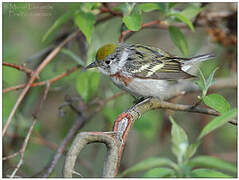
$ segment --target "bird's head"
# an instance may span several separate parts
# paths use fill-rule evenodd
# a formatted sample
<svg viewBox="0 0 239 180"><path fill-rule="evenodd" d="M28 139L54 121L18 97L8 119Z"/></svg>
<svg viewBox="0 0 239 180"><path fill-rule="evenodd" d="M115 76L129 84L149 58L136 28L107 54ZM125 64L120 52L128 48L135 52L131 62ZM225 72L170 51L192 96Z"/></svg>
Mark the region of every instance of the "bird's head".
<svg viewBox="0 0 239 180"><path fill-rule="evenodd" d="M97 53L96 54L96 60L87 66L85 69L94 68L96 67L97 68L102 72L105 74L111 74L111 71L112 67L117 66L117 52L116 50L118 46L119 45L112 43L108 44L107 44L98 49Z"/></svg>

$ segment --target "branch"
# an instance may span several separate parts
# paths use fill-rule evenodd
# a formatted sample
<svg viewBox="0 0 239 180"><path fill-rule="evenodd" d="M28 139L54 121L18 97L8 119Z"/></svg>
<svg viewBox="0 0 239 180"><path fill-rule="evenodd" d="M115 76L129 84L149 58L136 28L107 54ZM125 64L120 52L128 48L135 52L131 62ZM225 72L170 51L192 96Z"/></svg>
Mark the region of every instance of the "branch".
<svg viewBox="0 0 239 180"><path fill-rule="evenodd" d="M122 153L127 136L135 120L142 116L141 115L150 110L157 109L168 109L178 111L182 111L199 113L211 115L218 116L221 114L209 108L204 108L194 107L190 105L175 104L160 100L153 98L149 98L137 104L129 109L128 111L121 114L119 116L115 121L113 130L118 133L117 136L121 143L117 161L117 169L116 167L114 176L118 175L117 174L118 168L120 164L120 161ZM167 99L174 97L184 90L184 94L191 92L198 91L198 88L192 83L185 83L187 82L180 84L176 89L175 87L174 95L171 91ZM231 120L228 122L234 125L237 125L237 121L235 120ZM216 88L217 83L216 82L212 88ZM231 81L234 79L232 78L229 80ZM233 81L234 85L236 84Z"/></svg>
<svg viewBox="0 0 239 180"><path fill-rule="evenodd" d="M116 16L123 17L123 14L120 12L114 11L109 8L107 3L103 3L103 7L100 8L101 13L110 13L111 15Z"/></svg>
<svg viewBox="0 0 239 180"><path fill-rule="evenodd" d="M71 178L74 171L74 166L77 158L80 152L87 144L99 142L97 143L103 143L106 145L107 149L107 157L104 164L103 173L102 177L113 177L114 175L114 171L116 168L117 164L118 144L115 137L115 132L105 132L107 133L101 132L84 132L78 134L73 142L71 147L67 154L64 166L63 174L64 172L64 177Z"/></svg>
<svg viewBox="0 0 239 180"><path fill-rule="evenodd" d="M24 98L30 88L34 82L36 78L38 78L39 73L43 70L46 65L58 54L63 47L77 36L80 31L81 30L78 30L73 33L66 39L55 48L43 61L34 72L31 77L28 83L25 87L24 89L17 100L10 114L4 127L2 132L2 136L4 136L9 125L18 107ZM109 11L111 14L110 16L102 19L97 20L96 25L109 19L113 17L116 17L111 13L113 12ZM19 87L15 87L16 89L19 88L23 88L18 86Z"/></svg>
<svg viewBox="0 0 239 180"><path fill-rule="evenodd" d="M18 170L22 164L23 163L25 150L27 146L28 142L30 138L30 136L32 132L34 126L36 122L36 119L33 120L35 121L33 121L31 126L30 126L29 130L25 139L22 147L19 152L20 154L20 159L16 167L10 177L11 178L13 178Z"/></svg>
<svg viewBox="0 0 239 180"><path fill-rule="evenodd" d="M18 155L19 153L20 152L16 152L12 154L5 157L3 157L3 161L6 160L10 159Z"/></svg>
<svg viewBox="0 0 239 180"><path fill-rule="evenodd" d="M25 87L24 89L17 100L10 114L4 127L2 132L2 136L4 136L9 125L18 107L24 98L30 88L34 82L36 78L38 78L39 73L43 70L46 65L58 54L63 47L77 36L80 31L81 30L78 30L73 33L66 39L55 48L43 61L34 72L31 77L28 83ZM111 16L104 19L97 20L96 25L109 19L115 16ZM19 87L15 87L16 89L21 87L17 86Z"/></svg>
<svg viewBox="0 0 239 180"><path fill-rule="evenodd" d="M58 146L54 143L46 140L39 134L35 132L32 133L38 137L32 137L32 142L36 144L45 146L49 148L49 149L56 150ZM6 136L13 138L17 138L24 139L25 137L15 133L6 133ZM9 155L5 157L3 157L3 160L6 160L14 157L20 153L18 152L15 153L11 155Z"/></svg>
<svg viewBox="0 0 239 180"><path fill-rule="evenodd" d="M157 24L162 24L162 21L158 20L155 20L148 23L143 23L140 30L142 30L144 28L153 26ZM125 30L127 31L123 31L120 35L119 40L119 42L123 42L126 35L130 34L128 33L132 33L135 31L129 30Z"/></svg>
<svg viewBox="0 0 239 180"><path fill-rule="evenodd" d="M32 75L32 76L24 89L17 100L10 114L4 127L2 132L2 136L4 136L11 121L18 107L24 98L30 88L32 84L38 76L39 74L50 61L56 56L65 45L75 38L80 31L78 29L77 31L73 33L61 43L47 56L34 72Z"/></svg>
<svg viewBox="0 0 239 180"><path fill-rule="evenodd" d="M31 87L42 86L47 84L48 81L51 85L52 84L56 81L67 76L72 73L79 69L81 67L80 65L76 65L76 66L71 69L70 69L66 71L61 74L60 74L53 78L48 80L34 83L31 84ZM4 89L3 92L4 93L12 91L21 89L26 87L28 85L26 84L22 84L18 85Z"/></svg>
<svg viewBox="0 0 239 180"><path fill-rule="evenodd" d="M114 126L114 132L117 132L117 141L118 139L121 143L120 144L120 148L118 152L117 159L117 165L115 170L114 171L114 176L111 177L113 177L117 176L117 174L120 164L121 156L123 151L127 136L135 120L142 116L141 115L150 110L155 109L167 109L179 111L193 112L198 113L200 113L217 116L221 114L209 108L204 108L194 107L193 109L191 105L174 104L165 101L161 101L157 99L153 98L149 98L138 104L137 104L128 110L128 111L121 114L119 116L115 121ZM230 123L234 125L237 125L237 121L235 121L231 120Z"/></svg>
<svg viewBox="0 0 239 180"><path fill-rule="evenodd" d="M31 77L33 75L34 71L24 66L11 63L7 62L3 62L2 65L14 68L21 71L26 73L27 74Z"/></svg>
<svg viewBox="0 0 239 180"><path fill-rule="evenodd" d="M16 153L5 158L5 159L7 158L11 158L17 155L18 154L20 154L20 159L16 167L10 177L15 177L15 175L18 170L21 166L23 162L24 158L25 149L26 149L28 142L30 138L30 136L32 132L32 131L37 119L37 117L44 102L46 98L49 91L50 85L48 82L47 85L43 93L43 96L40 103L39 104L33 116L34 117L34 121L33 121L31 126L30 127L21 149L20 150L20 151Z"/></svg>
<svg viewBox="0 0 239 180"><path fill-rule="evenodd" d="M77 132L82 128L86 121L88 121L94 117L97 113L101 111L101 110L104 106L106 104L112 100L124 94L125 93L120 92L110 97L105 99L98 102L99 106L94 110L94 112L87 116L78 116L69 132L68 132L66 136L58 148L56 153L53 158L53 159L50 163L48 169L47 167L47 172L42 176L45 177L49 177L50 173L51 174L55 167L58 161L62 155L65 150L66 147L72 139ZM88 112L88 110L83 110L86 112ZM79 114L81 113L79 112L78 112Z"/></svg>
<svg viewBox="0 0 239 180"><path fill-rule="evenodd" d="M115 167L115 169L109 168L107 172L106 164L107 166L109 164L105 163L103 177L116 177L120 164L121 157L128 134L135 120L137 120L143 114L148 111L155 109L168 109L177 111L181 111L198 113L211 115L216 116L220 115L220 113L208 108L195 107L191 105L187 105L177 104L171 103L153 98L149 98L135 105L125 112L121 114L117 118L114 123L113 131L115 134L112 138L112 142L116 142L118 144L112 149L107 149L113 151L113 150L118 152L117 156L113 157L106 157L107 159L111 159L111 167ZM87 133L80 133L77 138L72 145L67 155L65 164L64 169L64 177L71 177L73 173L74 163L75 165L75 159L86 144L92 143L93 141L92 139L88 139L88 136L92 134L96 136L99 135L98 143L102 136L107 136L107 132L89 132ZM184 81L179 84L174 90L173 92L169 92L168 96L164 99L169 99L174 97L180 94L184 94L192 92L196 92L200 90L193 82L189 81ZM234 77L226 78L217 80L213 86L209 89L214 89L221 88L223 84L223 86L228 85L231 87L236 87L236 76L232 76ZM236 125L238 125L236 121L231 120L230 123ZM105 143L103 139L101 142ZM105 176L105 174L109 175L110 176ZM81 141L78 140L81 139Z"/></svg>
<svg viewBox="0 0 239 180"><path fill-rule="evenodd" d="M50 162L49 169L48 167L47 171L43 176L44 178L49 177L49 176L54 169L58 161L62 155L67 145L78 131L81 127L81 126L84 122L86 119L81 118L83 117L78 117L75 121L72 127L62 142L58 148L56 153L53 158L54 159Z"/></svg>
<svg viewBox="0 0 239 180"><path fill-rule="evenodd" d="M37 119L39 113L41 109L44 102L45 101L49 91L50 87L51 84L48 82L46 83L46 87L43 93L43 95L41 99L41 101L37 107L34 113L33 114L34 119Z"/></svg>
<svg viewBox="0 0 239 180"><path fill-rule="evenodd" d="M168 25L162 21L160 20L155 20L147 23L143 23L140 29L141 30L136 31L128 30L124 31L120 34L119 41L119 42L123 42L135 33L142 30L142 29L151 28L164 29L168 29L169 25ZM187 26L185 24L179 23L174 25L181 28L186 28Z"/></svg>

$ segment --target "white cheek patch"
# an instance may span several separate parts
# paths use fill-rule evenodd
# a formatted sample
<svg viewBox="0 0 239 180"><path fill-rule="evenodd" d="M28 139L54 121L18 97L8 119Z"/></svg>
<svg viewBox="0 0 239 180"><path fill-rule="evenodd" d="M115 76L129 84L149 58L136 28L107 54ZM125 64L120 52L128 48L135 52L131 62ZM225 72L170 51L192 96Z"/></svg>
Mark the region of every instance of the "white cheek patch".
<svg viewBox="0 0 239 180"><path fill-rule="evenodd" d="M123 51L122 55L119 62L119 67L122 68L125 64L128 58L129 53L125 51Z"/></svg>
<svg viewBox="0 0 239 180"><path fill-rule="evenodd" d="M122 53L121 58L120 56L120 61L118 63L114 64L111 65L111 74L114 74L120 71L124 66L128 58L129 54L128 52L124 50Z"/></svg>

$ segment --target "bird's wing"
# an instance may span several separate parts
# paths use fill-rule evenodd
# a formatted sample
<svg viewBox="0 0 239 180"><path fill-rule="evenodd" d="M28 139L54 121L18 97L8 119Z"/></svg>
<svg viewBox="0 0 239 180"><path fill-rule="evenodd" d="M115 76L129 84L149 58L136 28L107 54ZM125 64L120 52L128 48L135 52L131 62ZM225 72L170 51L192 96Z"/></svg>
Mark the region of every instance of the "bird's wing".
<svg viewBox="0 0 239 180"><path fill-rule="evenodd" d="M185 72L181 69L181 59L177 57L173 57L169 54L167 52L160 50L162 49L153 48L141 45L138 45L138 47L134 49L135 53L131 57L130 55L129 60L126 64L127 71L135 77L147 79L154 79L171 80L184 79L194 77L194 76L189 74Z"/></svg>
<svg viewBox="0 0 239 180"><path fill-rule="evenodd" d="M132 71L131 71L133 76L136 77L143 78L156 79L173 80L180 79L184 79L194 77L194 76L187 73L182 70L180 62L174 60L166 61L162 61L158 60L156 61L152 61L145 64L140 67L139 68Z"/></svg>

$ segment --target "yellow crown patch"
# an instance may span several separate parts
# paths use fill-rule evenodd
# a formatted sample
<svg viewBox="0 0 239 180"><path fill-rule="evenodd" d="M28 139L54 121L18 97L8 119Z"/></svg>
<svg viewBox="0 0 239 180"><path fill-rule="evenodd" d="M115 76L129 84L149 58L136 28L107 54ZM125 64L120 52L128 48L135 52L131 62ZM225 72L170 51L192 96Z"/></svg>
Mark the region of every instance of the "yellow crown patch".
<svg viewBox="0 0 239 180"><path fill-rule="evenodd" d="M115 52L116 47L117 49L117 44L114 44L113 43L105 45L98 49L96 56L96 60L99 61L103 60L109 55Z"/></svg>

